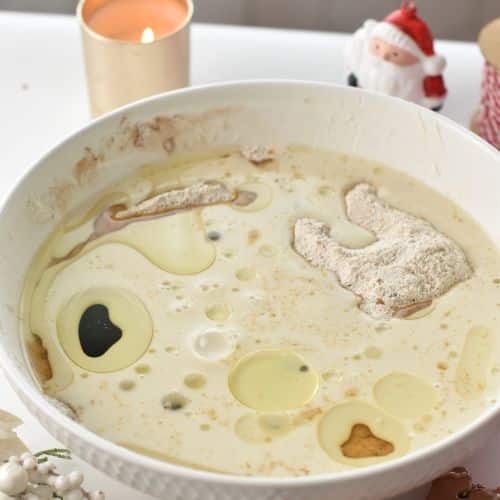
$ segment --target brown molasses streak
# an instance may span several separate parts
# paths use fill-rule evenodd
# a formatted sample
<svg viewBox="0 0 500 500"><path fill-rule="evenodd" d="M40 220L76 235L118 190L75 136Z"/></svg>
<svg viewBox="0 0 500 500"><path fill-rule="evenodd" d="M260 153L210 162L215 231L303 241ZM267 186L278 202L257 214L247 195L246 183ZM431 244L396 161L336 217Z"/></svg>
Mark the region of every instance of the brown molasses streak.
<svg viewBox="0 0 500 500"><path fill-rule="evenodd" d="M113 205L102 210L95 219L94 224L94 231L86 240L75 245L67 254L62 257L52 258L48 266L49 268L67 260L74 258L91 242L105 235L119 230L132 223L156 219L207 206L223 204L229 204L226 202L216 202L209 205L192 206L180 209L171 209L157 214L149 215L133 216L126 219L116 219L113 215L128 208L123 204ZM256 194L248 191L236 191L235 195L230 204L241 207L249 205L256 200Z"/></svg>

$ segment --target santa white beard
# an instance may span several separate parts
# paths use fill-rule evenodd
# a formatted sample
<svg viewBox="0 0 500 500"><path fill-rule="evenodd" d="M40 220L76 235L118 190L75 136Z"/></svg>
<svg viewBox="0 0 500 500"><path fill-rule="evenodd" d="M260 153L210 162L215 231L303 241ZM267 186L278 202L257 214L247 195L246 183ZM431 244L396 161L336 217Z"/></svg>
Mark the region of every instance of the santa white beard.
<svg viewBox="0 0 500 500"><path fill-rule="evenodd" d="M408 66L401 66L384 60L371 54L366 46L366 50L359 59L357 69L354 71L358 79L359 86L363 88L381 92L419 103L423 102L424 96L423 81L425 77L425 73L420 63Z"/></svg>
<svg viewBox="0 0 500 500"><path fill-rule="evenodd" d="M369 42L372 36L372 32L377 23L373 21L367 21L364 26L357 30L348 48L346 60L348 71L353 73L357 78L357 83L360 87L381 92L392 95L421 104L425 101L423 82L426 75L421 62L408 66L401 66L384 60L371 54L369 47Z"/></svg>

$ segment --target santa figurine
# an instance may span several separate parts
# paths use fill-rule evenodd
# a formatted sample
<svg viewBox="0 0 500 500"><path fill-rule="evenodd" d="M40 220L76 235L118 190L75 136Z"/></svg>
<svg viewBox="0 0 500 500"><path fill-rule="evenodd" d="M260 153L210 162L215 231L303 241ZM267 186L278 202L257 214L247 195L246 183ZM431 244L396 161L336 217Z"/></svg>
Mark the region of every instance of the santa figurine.
<svg viewBox="0 0 500 500"><path fill-rule="evenodd" d="M447 93L442 74L446 64L445 59L434 51L433 37L427 25L417 14L416 6L411 2L404 1L400 9L389 14L383 21L368 20L355 33L347 51L346 60L349 73L348 85L381 92L411 101L437 111L441 109Z"/></svg>

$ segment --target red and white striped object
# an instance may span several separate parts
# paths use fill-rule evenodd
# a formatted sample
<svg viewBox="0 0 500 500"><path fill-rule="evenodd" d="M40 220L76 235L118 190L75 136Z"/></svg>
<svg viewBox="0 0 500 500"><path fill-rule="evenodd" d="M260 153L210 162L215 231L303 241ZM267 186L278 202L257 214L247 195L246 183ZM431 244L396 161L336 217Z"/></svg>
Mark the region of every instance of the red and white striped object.
<svg viewBox="0 0 500 500"><path fill-rule="evenodd" d="M500 69L498 69L486 61L481 89L481 103L478 121L479 132L483 138L496 147L500 149Z"/></svg>

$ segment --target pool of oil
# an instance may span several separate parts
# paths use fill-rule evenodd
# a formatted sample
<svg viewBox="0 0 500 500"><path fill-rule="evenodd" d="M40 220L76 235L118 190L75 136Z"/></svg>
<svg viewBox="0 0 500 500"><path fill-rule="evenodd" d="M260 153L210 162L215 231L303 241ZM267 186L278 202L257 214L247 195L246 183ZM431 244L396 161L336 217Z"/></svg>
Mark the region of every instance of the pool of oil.
<svg viewBox="0 0 500 500"><path fill-rule="evenodd" d="M394 459L447 437L465 426L496 402L500 380L498 350L500 303L500 254L494 244L475 222L451 201L413 179L384 166L352 156L292 146L279 151L274 159L258 166L251 163L235 148L143 166L132 176L113 185L62 222L39 251L29 271L20 308L21 333L34 374L43 391L70 406L81 424L115 443L151 457L201 469L241 475L298 476L341 471ZM359 310L357 298L340 286L334 274L311 267L292 248L292 227L298 218L306 216L325 221L340 244L357 249L375 243L375 236L350 222L344 212L344 192L361 180L375 185L380 196L396 207L426 219L463 247L474 271L472 278L458 285L410 319L375 320ZM159 194L201 182L217 182L234 192L254 193L245 203L218 203L107 226L105 217L115 206L129 207Z"/></svg>

